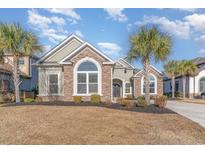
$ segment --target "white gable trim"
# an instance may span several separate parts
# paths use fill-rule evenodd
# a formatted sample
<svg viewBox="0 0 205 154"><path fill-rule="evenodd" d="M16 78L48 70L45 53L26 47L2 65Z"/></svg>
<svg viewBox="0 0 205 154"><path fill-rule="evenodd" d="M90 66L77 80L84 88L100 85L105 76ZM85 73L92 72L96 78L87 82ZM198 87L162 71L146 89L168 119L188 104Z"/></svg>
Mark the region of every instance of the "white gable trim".
<svg viewBox="0 0 205 154"><path fill-rule="evenodd" d="M67 42L68 42L72 39L74 38L78 40L79 42L84 43L84 41L79 38L79 37L74 34L72 34L65 39L63 40L65 41L63 41L55 47L41 58L35 63L43 62L42 61L44 60L53 53L55 52L60 48Z"/></svg>
<svg viewBox="0 0 205 154"><path fill-rule="evenodd" d="M155 70L161 75L164 74L152 65L150 66Z"/></svg>
<svg viewBox="0 0 205 154"><path fill-rule="evenodd" d="M119 59L122 60L127 64L134 69L136 67L133 66L125 60L122 58Z"/></svg>
<svg viewBox="0 0 205 154"><path fill-rule="evenodd" d="M157 78L154 74L150 73L151 74L149 75L154 77L155 88L154 86L155 90L155 92L154 93L150 93L151 95L156 94L157 94ZM141 78L141 95L142 95L146 94L143 92L144 80L144 74Z"/></svg>
<svg viewBox="0 0 205 154"><path fill-rule="evenodd" d="M163 75L163 73L153 66L151 65L149 66L152 68L161 75ZM137 75L144 71L143 69L141 70L134 75L134 77L139 77Z"/></svg>
<svg viewBox="0 0 205 154"><path fill-rule="evenodd" d="M98 53L100 55L106 59L108 59L113 65L114 63L115 62L103 53L94 47L94 46L87 42L86 42L84 43L78 48L72 52L59 62L61 64L66 60L72 56L73 55L80 51L80 50L86 46L88 46Z"/></svg>

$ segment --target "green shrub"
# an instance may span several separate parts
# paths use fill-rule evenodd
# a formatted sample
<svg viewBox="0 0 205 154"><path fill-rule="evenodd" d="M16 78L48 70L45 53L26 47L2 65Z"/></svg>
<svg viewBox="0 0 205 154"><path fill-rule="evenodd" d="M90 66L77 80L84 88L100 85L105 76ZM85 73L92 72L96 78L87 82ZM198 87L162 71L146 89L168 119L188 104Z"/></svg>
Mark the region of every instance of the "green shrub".
<svg viewBox="0 0 205 154"><path fill-rule="evenodd" d="M91 100L90 100L92 104L96 105L100 104L101 100L101 96L97 94L92 94L91 96Z"/></svg>
<svg viewBox="0 0 205 154"><path fill-rule="evenodd" d="M75 103L81 103L82 101L82 97L80 96L74 96L73 99Z"/></svg>
<svg viewBox="0 0 205 154"><path fill-rule="evenodd" d="M35 99L33 98L25 98L24 101L26 103L30 103L35 102Z"/></svg>
<svg viewBox="0 0 205 154"><path fill-rule="evenodd" d="M138 98L137 96L137 100L136 105L139 107L147 107L148 105L146 101L144 96L139 96Z"/></svg>
<svg viewBox="0 0 205 154"><path fill-rule="evenodd" d="M177 98L182 97L182 93L177 91L175 91L175 97ZM169 93L165 93L163 94L169 98L173 97L172 96L172 92L167 92Z"/></svg>
<svg viewBox="0 0 205 154"><path fill-rule="evenodd" d="M160 108L165 108L167 101L167 96L161 95L163 96L157 96L155 100L155 105L156 105Z"/></svg>
<svg viewBox="0 0 205 154"><path fill-rule="evenodd" d="M130 108L134 106L134 101L130 99L123 99L121 104L122 106L126 106L126 107Z"/></svg>

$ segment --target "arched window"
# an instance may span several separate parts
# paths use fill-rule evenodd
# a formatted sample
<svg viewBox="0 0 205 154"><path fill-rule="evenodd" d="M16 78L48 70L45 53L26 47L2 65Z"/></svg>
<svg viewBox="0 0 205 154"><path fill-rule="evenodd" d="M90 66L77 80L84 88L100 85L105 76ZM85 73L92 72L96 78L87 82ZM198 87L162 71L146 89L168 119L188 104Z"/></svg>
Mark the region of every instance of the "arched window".
<svg viewBox="0 0 205 154"><path fill-rule="evenodd" d="M98 76L99 76L98 72L99 72L97 67L96 64L88 60L84 61L78 66L77 71L77 94L87 94L98 93Z"/></svg>
<svg viewBox="0 0 205 154"><path fill-rule="evenodd" d="M156 78L152 75L150 75L150 92L151 94L155 94L156 92ZM143 85L143 93L145 93L145 78L144 76L142 81Z"/></svg>
<svg viewBox="0 0 205 154"><path fill-rule="evenodd" d="M205 77L202 77L199 82L200 86L200 92L204 92L205 90Z"/></svg>

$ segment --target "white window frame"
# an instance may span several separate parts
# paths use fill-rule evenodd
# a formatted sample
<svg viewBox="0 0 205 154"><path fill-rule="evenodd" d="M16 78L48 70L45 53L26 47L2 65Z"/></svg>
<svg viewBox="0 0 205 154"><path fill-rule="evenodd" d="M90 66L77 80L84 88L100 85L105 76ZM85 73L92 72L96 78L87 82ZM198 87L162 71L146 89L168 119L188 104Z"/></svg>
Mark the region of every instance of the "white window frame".
<svg viewBox="0 0 205 154"><path fill-rule="evenodd" d="M46 90L47 96L59 96L60 94L60 72L47 72L47 84L46 88L47 86ZM50 84L49 81L50 83L49 76L51 75L57 75L58 77L58 93L54 94L50 94L49 92L49 88Z"/></svg>
<svg viewBox="0 0 205 154"><path fill-rule="evenodd" d="M89 73L97 73L98 75L98 93L96 93L102 96L102 81L101 72L102 72L100 64L95 60L89 57L86 57L78 61L75 65L73 70L74 72L73 71L74 77L73 92L73 96L89 96L92 94L90 93L89 92L89 87L88 89L89 83L89 76L88 78ZM77 83L78 85L77 78L77 74L80 73L86 73L86 83L87 87L86 94L78 94L77 91ZM79 67L81 63L85 62L88 61L89 61L95 64L98 70L99 71L78 71L78 67Z"/></svg>
<svg viewBox="0 0 205 154"><path fill-rule="evenodd" d="M18 61L18 64L21 65L25 65L25 61L24 57L20 57ZM23 62L23 63L22 64L22 62Z"/></svg>
<svg viewBox="0 0 205 154"><path fill-rule="evenodd" d="M205 78L205 77L201 77L199 80L199 92L204 92L202 91L201 90L201 79Z"/></svg>
<svg viewBox="0 0 205 154"><path fill-rule="evenodd" d="M124 86L125 84L125 94L130 94L132 93L132 87L130 82L125 82ZM129 83L130 85L130 92L128 93L126 91L126 84Z"/></svg>
<svg viewBox="0 0 205 154"><path fill-rule="evenodd" d="M157 78L154 74L150 73L150 76L154 77L155 82L154 80L155 86L155 91L156 92L152 93L149 94L153 95L157 94ZM142 76L141 81L141 94L144 95L145 94L143 90L144 82L144 77L146 76Z"/></svg>

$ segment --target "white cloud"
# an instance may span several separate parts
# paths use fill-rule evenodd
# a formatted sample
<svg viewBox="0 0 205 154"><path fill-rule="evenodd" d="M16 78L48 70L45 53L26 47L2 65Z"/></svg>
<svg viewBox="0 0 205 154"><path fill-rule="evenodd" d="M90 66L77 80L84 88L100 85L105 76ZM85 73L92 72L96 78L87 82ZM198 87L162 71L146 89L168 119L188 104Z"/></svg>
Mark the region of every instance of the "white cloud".
<svg viewBox="0 0 205 154"><path fill-rule="evenodd" d="M190 26L191 26L197 31L204 31L205 29L205 14L199 14L195 13L191 15L185 17L184 20L188 22Z"/></svg>
<svg viewBox="0 0 205 154"><path fill-rule="evenodd" d="M111 19L121 22L124 22L128 20L127 16L123 13L123 10L125 9L121 8L108 8L104 9L108 14Z"/></svg>
<svg viewBox="0 0 205 154"><path fill-rule="evenodd" d="M39 14L36 10L32 9L33 10L28 10L28 22L32 28L33 28L41 34L42 36L47 38L54 43L58 43L56 42L59 41L63 40L66 36L62 29L62 25L64 25L65 24L63 18L57 17L53 17L49 18L45 16ZM53 26L55 27L55 29L51 28ZM56 25L52 25L53 24L54 24Z"/></svg>
<svg viewBox="0 0 205 154"><path fill-rule="evenodd" d="M44 46L43 47L44 51L46 52L50 50L51 49L51 45L46 45Z"/></svg>
<svg viewBox="0 0 205 154"><path fill-rule="evenodd" d="M190 35L190 27L188 23L186 22L185 22L178 20L173 20L175 21L170 20L165 17L151 16L144 16L143 21L139 21L134 24L139 25L140 25L140 26L148 24L154 24L159 25L159 26L161 29L166 31L169 32L169 33L181 38L185 38L184 39L189 37Z"/></svg>
<svg viewBox="0 0 205 154"><path fill-rule="evenodd" d="M197 38L195 40L201 44L204 44L205 42L205 35L202 35Z"/></svg>
<svg viewBox="0 0 205 154"><path fill-rule="evenodd" d="M199 53L204 54L205 54L205 49L201 49L199 52Z"/></svg>
<svg viewBox="0 0 205 154"><path fill-rule="evenodd" d="M43 29L42 33L44 37L47 37L51 42L56 43L60 41L61 41L66 38L66 35L62 34L59 34L58 31L54 30L56 29L48 28L50 29Z"/></svg>
<svg viewBox="0 0 205 154"><path fill-rule="evenodd" d="M65 20L64 19L60 17L54 16L55 17L51 17L52 22L58 25L65 25Z"/></svg>
<svg viewBox="0 0 205 154"><path fill-rule="evenodd" d="M53 22L48 18L39 14L38 13L37 11L33 9L34 10L28 10L28 20L29 24L39 27L39 28L48 27L48 23L49 24Z"/></svg>
<svg viewBox="0 0 205 154"><path fill-rule="evenodd" d="M54 13L64 15L68 17L70 21L71 20L73 22L78 22L75 20L80 20L81 18L79 14L77 14L75 10L71 8L53 8L49 9L45 9L51 13Z"/></svg>
<svg viewBox="0 0 205 154"><path fill-rule="evenodd" d="M83 38L84 36L81 31L77 30L74 32L74 33L80 37Z"/></svg>
<svg viewBox="0 0 205 154"><path fill-rule="evenodd" d="M129 32L132 28L134 26L131 24L127 24L127 27L126 27Z"/></svg>
<svg viewBox="0 0 205 154"><path fill-rule="evenodd" d="M98 44L99 48L107 54L113 57L115 57L119 56L119 52L122 50L120 46L119 45L115 43L105 42L101 42L99 43Z"/></svg>

